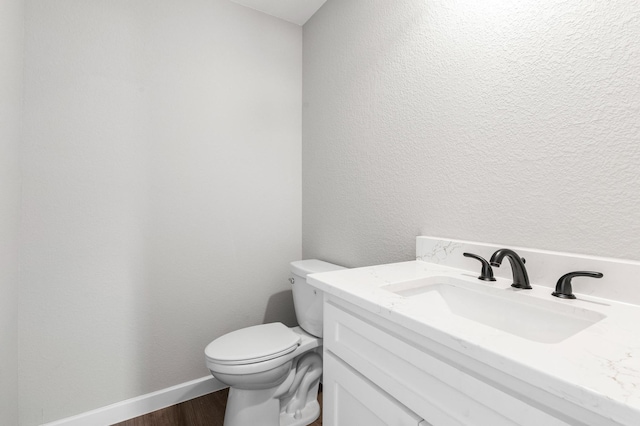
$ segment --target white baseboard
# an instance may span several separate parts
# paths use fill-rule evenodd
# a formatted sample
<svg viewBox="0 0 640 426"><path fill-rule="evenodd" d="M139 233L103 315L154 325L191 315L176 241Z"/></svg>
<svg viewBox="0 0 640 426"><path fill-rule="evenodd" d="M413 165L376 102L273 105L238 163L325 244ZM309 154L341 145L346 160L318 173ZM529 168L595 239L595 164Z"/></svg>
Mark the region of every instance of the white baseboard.
<svg viewBox="0 0 640 426"><path fill-rule="evenodd" d="M144 395L123 401L91 411L42 425L43 426L105 426L131 419L157 410L202 396L228 387L211 376L208 376Z"/></svg>

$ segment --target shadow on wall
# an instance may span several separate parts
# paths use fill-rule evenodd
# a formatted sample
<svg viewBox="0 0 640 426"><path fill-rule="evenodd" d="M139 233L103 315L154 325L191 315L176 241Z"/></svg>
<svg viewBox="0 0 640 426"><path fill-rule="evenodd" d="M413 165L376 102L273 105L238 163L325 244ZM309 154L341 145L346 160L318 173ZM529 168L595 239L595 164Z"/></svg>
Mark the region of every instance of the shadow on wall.
<svg viewBox="0 0 640 426"><path fill-rule="evenodd" d="M291 290L276 293L270 296L268 300L263 320L263 323L280 322L284 323L286 326L291 327L298 325L295 315L292 292Z"/></svg>

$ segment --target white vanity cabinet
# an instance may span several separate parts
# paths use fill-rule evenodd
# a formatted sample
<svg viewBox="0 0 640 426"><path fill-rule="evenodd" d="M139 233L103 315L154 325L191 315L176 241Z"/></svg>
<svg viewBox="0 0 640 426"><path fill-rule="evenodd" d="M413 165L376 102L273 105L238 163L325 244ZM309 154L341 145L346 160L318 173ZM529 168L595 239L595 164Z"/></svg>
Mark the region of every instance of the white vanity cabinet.
<svg viewBox="0 0 640 426"><path fill-rule="evenodd" d="M416 245L416 260L308 275L307 282L324 294L325 413L326 425L367 424L401 425L416 424L439 426L640 426L640 299L634 298L631 289L639 287L640 262L523 248L518 248L518 255L527 259L532 289L520 290L512 288L512 271L508 268L496 271L496 281L478 281L478 265L468 260L464 253L478 253L486 257L505 247L492 244L419 236ZM576 299L560 299L552 295L554 285L564 273L581 270L601 271L604 276L601 280L581 281Z"/></svg>
<svg viewBox="0 0 640 426"><path fill-rule="evenodd" d="M512 392L488 378L483 378L473 373L473 366L465 365L453 353L447 354L446 348L421 336L415 335L384 318L330 295L325 295L324 314L324 400L323 423L327 426L377 425L394 425L447 426L451 425L502 426L543 426L611 424L589 416L581 420L579 413L564 413L516 392Z"/></svg>

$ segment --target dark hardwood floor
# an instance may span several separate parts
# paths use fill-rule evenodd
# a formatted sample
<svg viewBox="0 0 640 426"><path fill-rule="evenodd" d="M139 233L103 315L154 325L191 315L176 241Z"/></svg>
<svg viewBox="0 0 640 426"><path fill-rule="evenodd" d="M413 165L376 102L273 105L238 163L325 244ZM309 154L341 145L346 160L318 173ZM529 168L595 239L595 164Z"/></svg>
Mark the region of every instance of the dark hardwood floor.
<svg viewBox="0 0 640 426"><path fill-rule="evenodd" d="M227 389L221 391L212 393L192 400L163 409L132 419L111 426L223 426L224 414L228 393ZM309 426L322 426L322 418L320 418ZM322 393L320 392L318 398L322 408Z"/></svg>

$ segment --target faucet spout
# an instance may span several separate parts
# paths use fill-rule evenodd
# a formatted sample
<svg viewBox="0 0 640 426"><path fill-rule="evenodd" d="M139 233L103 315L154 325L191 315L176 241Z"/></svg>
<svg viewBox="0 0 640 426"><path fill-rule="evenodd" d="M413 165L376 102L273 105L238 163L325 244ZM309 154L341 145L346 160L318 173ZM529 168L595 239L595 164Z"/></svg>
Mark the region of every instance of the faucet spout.
<svg viewBox="0 0 640 426"><path fill-rule="evenodd" d="M495 267L500 267L504 258L507 257L511 266L513 277L512 287L523 289L532 289L529 280L527 271L524 264L526 262L516 252L510 249L504 248L496 251L491 257L489 263Z"/></svg>

